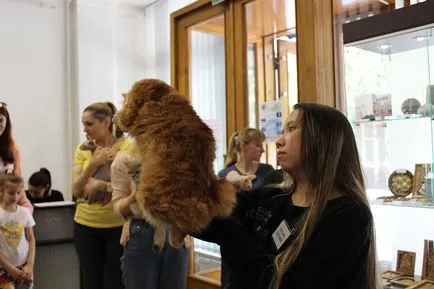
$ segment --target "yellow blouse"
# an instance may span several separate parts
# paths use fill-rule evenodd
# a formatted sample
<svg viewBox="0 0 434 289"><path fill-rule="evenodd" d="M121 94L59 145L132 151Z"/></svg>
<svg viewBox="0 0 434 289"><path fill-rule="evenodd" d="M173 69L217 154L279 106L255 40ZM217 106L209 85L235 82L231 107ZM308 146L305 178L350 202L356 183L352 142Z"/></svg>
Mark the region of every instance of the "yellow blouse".
<svg viewBox="0 0 434 289"><path fill-rule="evenodd" d="M114 213L113 206L113 202L103 205L96 203L91 204L80 202L77 205L74 220L78 223L85 226L96 228L111 228L123 226L124 220L120 216ZM92 157L91 151L80 150L80 144L76 149L75 154L74 165L83 165L83 172L87 167ZM117 141L117 145L120 151L129 151L133 142L131 139L123 138Z"/></svg>

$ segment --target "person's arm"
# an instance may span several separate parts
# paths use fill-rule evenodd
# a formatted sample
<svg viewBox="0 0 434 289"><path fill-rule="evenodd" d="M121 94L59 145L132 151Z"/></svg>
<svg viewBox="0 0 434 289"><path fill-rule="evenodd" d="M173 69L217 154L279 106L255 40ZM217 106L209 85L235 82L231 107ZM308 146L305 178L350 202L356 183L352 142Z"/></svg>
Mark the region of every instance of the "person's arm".
<svg viewBox="0 0 434 289"><path fill-rule="evenodd" d="M252 188L252 182L256 177L256 175L242 175L237 172L238 171L233 170L227 174L225 178L234 185L237 190L251 190Z"/></svg>
<svg viewBox="0 0 434 289"><path fill-rule="evenodd" d="M128 164L135 159L126 152L118 152L111 166L111 183L113 190L112 197L112 201L114 201L114 212L124 218L127 218L132 215L131 205L136 202L135 195L130 191L131 186L132 178L129 173Z"/></svg>
<svg viewBox="0 0 434 289"><path fill-rule="evenodd" d="M232 218L217 219L213 220L205 230L192 234L194 237L205 241L219 244L221 242L220 238L225 236L220 233L221 227L230 224L233 226L240 226L240 230L242 231L250 225L251 219L247 220L248 216L246 216L248 211L257 208L266 200L282 192L279 188L257 188L250 191L241 191L237 193L237 205L232 214Z"/></svg>
<svg viewBox="0 0 434 289"><path fill-rule="evenodd" d="M13 173L18 176L21 176L22 178L21 158L20 152L19 148L17 144L14 144L14 153L13 151L14 159L14 168Z"/></svg>
<svg viewBox="0 0 434 289"><path fill-rule="evenodd" d="M79 148L76 149L75 156L72 180L72 193L75 198L79 198L83 196L84 190L86 185L91 177L95 173L99 166L108 162L112 160L112 154L108 148L101 149L97 149L90 160L88 165L84 170L84 164L87 158L83 155L83 151Z"/></svg>
<svg viewBox="0 0 434 289"><path fill-rule="evenodd" d="M26 227L25 230L26 237L29 244L29 248L28 255L25 265L24 265L22 270L25 274L25 278L29 279L33 279L33 272L35 259L35 255L36 247L34 234L33 229L32 227Z"/></svg>
<svg viewBox="0 0 434 289"><path fill-rule="evenodd" d="M25 273L21 270L12 265L1 252L0 254L0 263L1 267L5 269L13 279L18 279L23 277Z"/></svg>
<svg viewBox="0 0 434 289"><path fill-rule="evenodd" d="M73 168L72 182L72 193L73 197L78 198L80 198L83 194L84 187L87 181L90 177L96 170L96 168L92 167L89 163L89 165L85 171L83 171L83 165L81 164L75 164Z"/></svg>
<svg viewBox="0 0 434 289"><path fill-rule="evenodd" d="M131 209L131 205L135 203L136 201L134 194L132 194L127 197L119 200L115 202L114 209L115 213L125 219L133 215L133 213Z"/></svg>
<svg viewBox="0 0 434 289"><path fill-rule="evenodd" d="M22 177L23 176L23 172L21 168L21 155L19 146L14 142L14 149L13 153L14 157L14 172L13 170L14 175Z"/></svg>
<svg viewBox="0 0 434 289"><path fill-rule="evenodd" d="M20 198L18 202L18 205L20 205L26 208L27 209L33 214L34 208L30 201L27 197L25 192L23 191L21 194Z"/></svg>

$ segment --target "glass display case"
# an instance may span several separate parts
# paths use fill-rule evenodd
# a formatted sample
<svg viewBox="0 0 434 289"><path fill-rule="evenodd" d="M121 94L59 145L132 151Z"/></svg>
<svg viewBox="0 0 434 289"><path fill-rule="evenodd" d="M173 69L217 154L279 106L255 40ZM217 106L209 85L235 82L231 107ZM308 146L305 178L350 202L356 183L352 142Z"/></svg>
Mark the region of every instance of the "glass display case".
<svg viewBox="0 0 434 289"><path fill-rule="evenodd" d="M353 126L364 171L368 195L371 202L386 202L392 204L415 206L430 206L433 194L431 186L433 157L434 60L434 26L426 26L350 43L344 44L344 65L346 108L347 116Z"/></svg>
<svg viewBox="0 0 434 289"><path fill-rule="evenodd" d="M395 270L397 261L397 251L402 250L416 253L415 275L420 275L422 271L424 240L434 240L434 226L428 221L434 219L433 165L434 161L434 23L433 17L434 1L427 1L399 9L374 15L368 15L363 19L342 20L336 35L339 42L337 46L338 56L341 60L338 68L339 82L337 88L341 96L339 104L353 126L365 179L367 192L375 222L378 259L383 269Z"/></svg>

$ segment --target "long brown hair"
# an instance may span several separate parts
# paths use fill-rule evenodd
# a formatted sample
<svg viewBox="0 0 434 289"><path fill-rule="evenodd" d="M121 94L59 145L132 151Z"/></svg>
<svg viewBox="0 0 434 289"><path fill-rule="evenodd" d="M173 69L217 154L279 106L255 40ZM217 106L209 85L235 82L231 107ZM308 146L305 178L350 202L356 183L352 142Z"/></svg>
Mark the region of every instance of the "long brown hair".
<svg viewBox="0 0 434 289"><path fill-rule="evenodd" d="M270 285L270 289L278 289L284 274L293 264L312 235L323 213L328 200L332 199L333 193L337 190L344 193L354 202L363 206L371 216L366 238L370 244L363 268L364 289L378 289L377 281L376 258L374 227L365 188L364 180L353 130L346 117L336 109L327 106L316 104L298 104L293 107L299 110L300 114L299 123L302 129L301 150L301 163L309 182L308 192L312 197L312 205L302 218L300 222L300 228L291 246L276 257L275 262L275 275Z"/></svg>
<svg viewBox="0 0 434 289"><path fill-rule="evenodd" d="M255 128L245 128L241 130L232 134L229 142L228 151L225 157L224 166L226 168L234 164L238 161L237 153L239 153L241 143L242 144L247 144L253 141L257 141L262 143L265 139L265 136L263 132Z"/></svg>
<svg viewBox="0 0 434 289"><path fill-rule="evenodd" d="M113 136L117 139L121 138L124 134L122 130L114 123L112 118L116 114L117 110L115 105L111 102L97 102L92 104L85 108L84 112L88 111L92 112L93 117L94 117L100 121L102 121L107 118L110 118L110 125L109 129Z"/></svg>
<svg viewBox="0 0 434 289"><path fill-rule="evenodd" d="M6 163L13 163L14 161L14 155L15 145L14 141L12 137L12 128L10 116L5 104L4 103L0 103L0 114L4 115L6 119L6 124L5 128L3 132L0 136L0 156L2 160Z"/></svg>

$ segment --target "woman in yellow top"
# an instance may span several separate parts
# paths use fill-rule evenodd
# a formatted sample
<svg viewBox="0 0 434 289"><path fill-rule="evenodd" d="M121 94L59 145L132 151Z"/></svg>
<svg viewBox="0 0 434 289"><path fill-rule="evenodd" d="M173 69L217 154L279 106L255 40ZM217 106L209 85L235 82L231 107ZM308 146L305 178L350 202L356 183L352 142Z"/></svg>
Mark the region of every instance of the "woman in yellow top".
<svg viewBox="0 0 434 289"><path fill-rule="evenodd" d="M84 130L89 140L94 144L93 148L87 143L80 145L76 148L73 172L73 196L78 200L74 219L75 223L74 230L74 240L80 263L83 285L83 289L123 289L120 267L120 258L122 254L122 247L119 243L123 224L123 219L114 213L111 198L112 189L110 182L110 165L118 151L126 151L130 149L131 140L124 138L122 132L113 125L112 119L116 111L116 107L109 102L91 104L83 111L82 120Z"/></svg>

